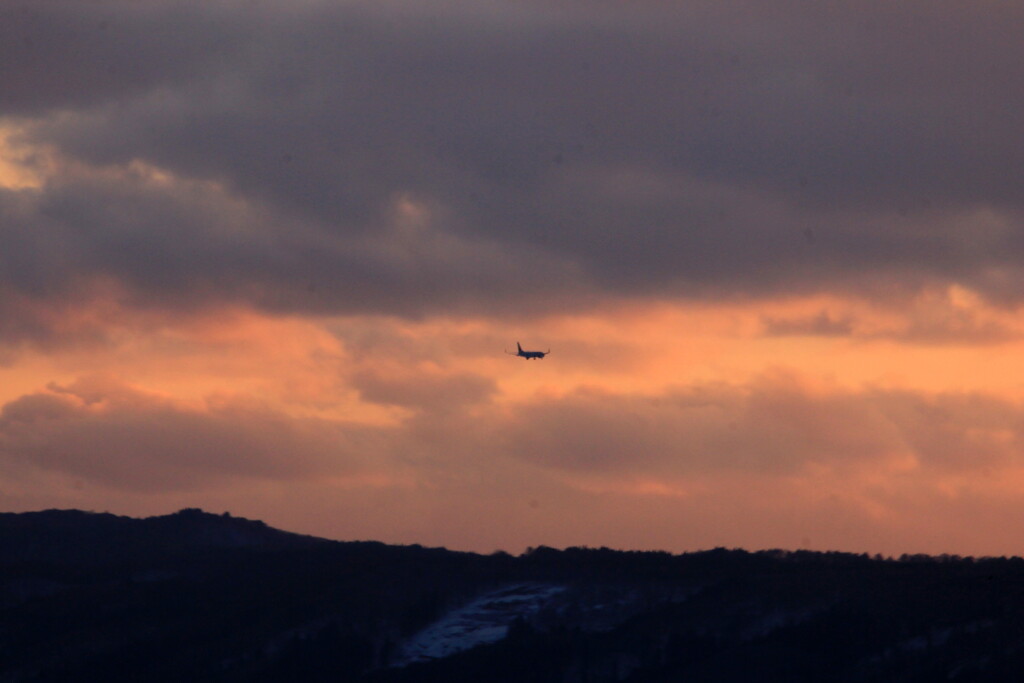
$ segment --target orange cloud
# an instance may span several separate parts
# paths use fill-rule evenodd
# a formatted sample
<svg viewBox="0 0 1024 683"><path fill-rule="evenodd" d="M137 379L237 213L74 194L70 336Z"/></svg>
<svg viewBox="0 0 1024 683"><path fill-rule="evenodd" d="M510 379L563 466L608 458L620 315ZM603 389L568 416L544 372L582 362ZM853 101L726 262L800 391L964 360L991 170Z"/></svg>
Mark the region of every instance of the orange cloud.
<svg viewBox="0 0 1024 683"><path fill-rule="evenodd" d="M20 144L15 140L19 132L16 126L0 124L0 189L21 190L39 187L42 182L39 166L40 150L33 150L24 144Z"/></svg>
<svg viewBox="0 0 1024 683"><path fill-rule="evenodd" d="M354 443L362 437L358 430L319 420L292 418L253 402L212 404L198 410L105 378L90 377L68 386L52 385L48 391L27 395L6 404L0 414L0 451L5 459L27 468L58 471L112 487L144 491L201 490L226 478L291 478L321 472L340 474L359 470L362 456Z"/></svg>
<svg viewBox="0 0 1024 683"><path fill-rule="evenodd" d="M13 508L66 505L149 515L182 505L228 509L302 531L336 537L442 544L476 550L574 544L683 549L720 545L812 547L887 552L1003 552L1011 535L994 529L970 535L971 520L950 519L943 506L989 521L1013 514L1024 467L1024 411L1018 386L1004 368L1017 343L919 345L917 341L859 333L899 322L861 302L814 298L749 305L617 304L597 314L506 321L484 318L276 317L236 308L170 316L112 308L106 343L22 350L5 369L0 434L1 501ZM822 312L856 321L854 335L765 337L764 318L799 320ZM546 360L526 362L501 352L517 340L554 349ZM981 316L999 316L974 302L960 303Z"/></svg>

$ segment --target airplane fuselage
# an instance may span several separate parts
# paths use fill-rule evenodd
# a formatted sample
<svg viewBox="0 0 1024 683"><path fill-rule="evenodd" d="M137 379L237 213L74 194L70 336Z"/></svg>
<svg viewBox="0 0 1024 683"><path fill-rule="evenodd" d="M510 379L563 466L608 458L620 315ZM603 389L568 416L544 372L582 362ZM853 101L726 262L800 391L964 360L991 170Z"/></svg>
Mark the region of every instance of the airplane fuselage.
<svg viewBox="0 0 1024 683"><path fill-rule="evenodd" d="M550 351L545 352L537 351L525 351L517 341L517 352L516 356L521 357L527 360L534 359L543 359Z"/></svg>

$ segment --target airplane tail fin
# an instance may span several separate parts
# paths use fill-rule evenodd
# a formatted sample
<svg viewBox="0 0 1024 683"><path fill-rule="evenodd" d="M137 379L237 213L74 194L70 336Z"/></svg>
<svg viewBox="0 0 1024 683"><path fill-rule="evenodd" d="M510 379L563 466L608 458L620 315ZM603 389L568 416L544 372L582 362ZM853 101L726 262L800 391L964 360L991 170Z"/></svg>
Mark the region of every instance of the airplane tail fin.
<svg viewBox="0 0 1024 683"><path fill-rule="evenodd" d="M522 349L520 344L517 340L517 348L520 353L522 353Z"/></svg>

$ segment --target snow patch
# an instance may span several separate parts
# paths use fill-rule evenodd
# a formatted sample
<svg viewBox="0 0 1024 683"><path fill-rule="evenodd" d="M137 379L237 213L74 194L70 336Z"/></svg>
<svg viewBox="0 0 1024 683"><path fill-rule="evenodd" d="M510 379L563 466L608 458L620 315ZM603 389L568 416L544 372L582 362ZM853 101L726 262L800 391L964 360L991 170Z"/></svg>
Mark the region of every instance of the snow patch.
<svg viewBox="0 0 1024 683"><path fill-rule="evenodd" d="M486 593L467 604L450 612L409 639L403 646L391 665L398 667L446 657L479 645L496 642L506 637L510 625L519 617L525 618L534 615L554 596L566 590L563 586L540 583L517 583Z"/></svg>

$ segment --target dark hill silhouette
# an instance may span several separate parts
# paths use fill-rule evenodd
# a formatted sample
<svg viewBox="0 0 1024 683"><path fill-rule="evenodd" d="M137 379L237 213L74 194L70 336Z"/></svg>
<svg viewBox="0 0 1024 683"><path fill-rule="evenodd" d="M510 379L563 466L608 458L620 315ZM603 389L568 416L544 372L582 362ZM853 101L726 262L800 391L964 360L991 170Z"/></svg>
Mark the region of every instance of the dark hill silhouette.
<svg viewBox="0 0 1024 683"><path fill-rule="evenodd" d="M715 550L678 555L582 548L535 548L516 558L505 553L486 555L368 542L329 541L274 530L260 522L190 510L141 520L72 510L0 515L0 681L217 681L363 681L367 683L418 683L424 681L550 681L558 683L620 681L1017 681L1024 668L1024 559L905 556L895 560L845 553Z"/></svg>
<svg viewBox="0 0 1024 683"><path fill-rule="evenodd" d="M304 547L328 541L273 529L260 522L232 516L210 514L199 509L187 508L174 514L138 519L105 513L96 513L73 510L52 510L22 513L0 513L0 561L49 561L92 564L119 561L136 561L152 557L166 557L208 549L239 548L279 549Z"/></svg>

